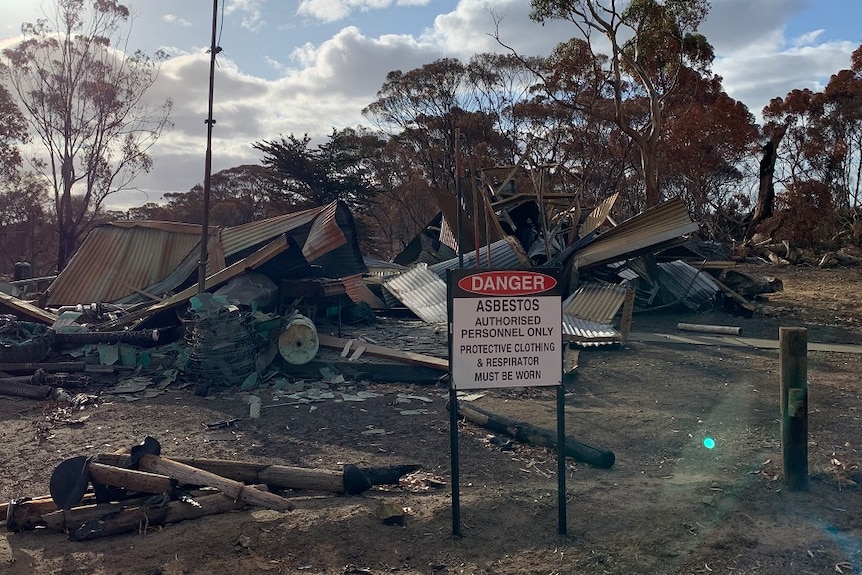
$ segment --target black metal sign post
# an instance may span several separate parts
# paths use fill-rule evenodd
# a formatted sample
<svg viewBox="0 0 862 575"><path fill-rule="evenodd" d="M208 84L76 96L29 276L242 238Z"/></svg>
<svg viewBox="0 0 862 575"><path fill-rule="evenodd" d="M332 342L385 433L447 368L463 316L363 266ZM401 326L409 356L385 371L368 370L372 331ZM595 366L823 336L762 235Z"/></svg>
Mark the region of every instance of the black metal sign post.
<svg viewBox="0 0 862 575"><path fill-rule="evenodd" d="M559 534L566 534L565 431L564 413L562 317L562 287L556 274L542 269L508 270L468 269L448 270L449 378L450 441L453 536L461 537L458 441L458 417L457 390L537 386L557 386L558 508Z"/></svg>

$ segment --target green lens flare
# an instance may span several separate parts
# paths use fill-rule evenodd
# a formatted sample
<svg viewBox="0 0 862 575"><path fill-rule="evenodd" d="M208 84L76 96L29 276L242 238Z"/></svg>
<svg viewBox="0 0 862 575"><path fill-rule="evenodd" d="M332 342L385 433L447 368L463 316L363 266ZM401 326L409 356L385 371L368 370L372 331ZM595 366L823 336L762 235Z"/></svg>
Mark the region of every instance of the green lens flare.
<svg viewBox="0 0 862 575"><path fill-rule="evenodd" d="M703 443L704 447L708 449L712 449L715 447L716 443L714 439L710 437L706 437L705 439L704 437Z"/></svg>

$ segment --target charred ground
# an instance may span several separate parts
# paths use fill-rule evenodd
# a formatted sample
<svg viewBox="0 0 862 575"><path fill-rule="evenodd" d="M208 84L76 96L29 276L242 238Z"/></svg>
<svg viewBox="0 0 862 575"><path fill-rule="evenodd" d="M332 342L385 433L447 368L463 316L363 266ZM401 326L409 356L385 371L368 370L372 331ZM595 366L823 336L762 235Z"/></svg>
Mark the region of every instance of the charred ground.
<svg viewBox="0 0 862 575"><path fill-rule="evenodd" d="M862 501L859 447L862 443L860 354L810 351L810 490L790 493L783 485L779 428L777 351L746 347L657 344L630 341L623 347L581 350L577 374L566 388L567 432L581 441L613 451L617 460L612 469L598 469L574 460L567 460L568 535L557 534L556 453L517 443L503 450L490 441L489 431L467 422L459 422L463 538L452 537L450 488L433 482L373 489L358 498L291 491L297 510L287 513L249 509L88 542L72 543L64 534L44 532L4 533L0 542L0 563L6 573L108 574L301 573L500 573L688 574L693 573L862 573ZM378 383L362 380L327 386L335 397L308 405L278 405L264 387L262 418L250 421L242 393L232 389L199 398L187 387L135 402L104 395L81 407L29 400L0 399L0 499L45 495L53 467L70 456L114 451L152 435L161 441L164 455L229 458L328 469L347 463L370 466L418 463L434 478L449 483L449 425L444 384ZM778 276L785 285L749 319L716 312L698 315L658 312L634 315L633 332L673 332L678 321L740 325L745 336L777 339L780 326L807 326L810 342L859 344L862 339L862 273L856 268L823 270L809 267L750 266L749 273ZM540 426L554 427L554 392L540 389L490 391L474 402L480 408ZM346 333L368 335L390 347L446 353L445 331L408 319L390 319ZM375 512L386 501L408 509L404 526L383 525ZM239 419L217 433L202 424ZM370 392L362 403L341 399L360 390ZM715 450L702 447L705 435L716 439Z"/></svg>

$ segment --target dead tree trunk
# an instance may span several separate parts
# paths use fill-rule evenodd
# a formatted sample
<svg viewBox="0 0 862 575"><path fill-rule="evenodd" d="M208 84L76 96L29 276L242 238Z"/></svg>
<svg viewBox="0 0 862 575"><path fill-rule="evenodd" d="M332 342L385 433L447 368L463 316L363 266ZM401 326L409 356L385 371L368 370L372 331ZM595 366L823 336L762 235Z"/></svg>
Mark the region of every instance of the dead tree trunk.
<svg viewBox="0 0 862 575"><path fill-rule="evenodd" d="M752 216L746 230L746 239L751 239L755 233L758 226L765 220L773 215L775 194L774 183L774 176L778 147L788 128L788 124L784 124L774 130L768 141L763 148L763 156L760 161L758 199Z"/></svg>

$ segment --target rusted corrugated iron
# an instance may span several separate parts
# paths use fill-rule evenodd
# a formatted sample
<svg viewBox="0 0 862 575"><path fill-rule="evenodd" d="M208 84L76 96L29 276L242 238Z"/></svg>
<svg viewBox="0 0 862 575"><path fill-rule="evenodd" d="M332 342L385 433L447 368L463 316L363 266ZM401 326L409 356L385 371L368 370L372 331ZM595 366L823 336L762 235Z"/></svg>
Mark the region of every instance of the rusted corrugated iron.
<svg viewBox="0 0 862 575"><path fill-rule="evenodd" d="M119 222L100 226L92 230L67 266L52 283L47 291L46 303L51 306L70 305L81 303L114 301L139 289L143 289L167 276L199 244L201 227L197 225L165 222Z"/></svg>
<svg viewBox="0 0 862 575"><path fill-rule="evenodd" d="M326 207L316 207L314 208L258 221L251 222L223 230L221 234L221 242L224 251L227 257L267 241L278 235L291 232L305 226L309 226L314 219L323 211ZM297 240L298 244L304 249L305 237L301 241Z"/></svg>
<svg viewBox="0 0 862 575"><path fill-rule="evenodd" d="M97 302L134 303L160 297L195 282L201 229L198 225L167 222L122 222L98 227L89 235L70 263L49 287L47 305L74 305L78 303ZM208 245L208 276L246 257L274 238L286 234L301 247L307 259L334 278L364 273L366 269L359 250L354 221L348 207L342 202L334 202L326 206L221 230L214 229Z"/></svg>
<svg viewBox="0 0 862 575"><path fill-rule="evenodd" d="M653 251L669 242L681 241L682 236L697 230L698 226L691 219L683 198L676 198L652 208L621 223L613 229L601 234L592 242L574 253L575 268L583 268L634 256L647 251Z"/></svg>
<svg viewBox="0 0 862 575"><path fill-rule="evenodd" d="M402 303L424 321L431 323L442 323L448 321L447 300L447 284L425 264L420 263L406 272L386 280L383 286Z"/></svg>

